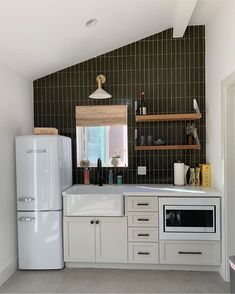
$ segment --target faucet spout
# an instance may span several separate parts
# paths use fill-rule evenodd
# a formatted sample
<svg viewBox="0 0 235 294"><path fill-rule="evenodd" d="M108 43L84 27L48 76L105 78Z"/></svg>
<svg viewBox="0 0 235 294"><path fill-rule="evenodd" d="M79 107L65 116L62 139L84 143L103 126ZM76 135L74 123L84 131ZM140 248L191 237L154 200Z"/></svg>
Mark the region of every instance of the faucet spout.
<svg viewBox="0 0 235 294"><path fill-rule="evenodd" d="M98 158L97 163L97 182L99 186L102 186L103 185L102 170L102 163L101 158Z"/></svg>

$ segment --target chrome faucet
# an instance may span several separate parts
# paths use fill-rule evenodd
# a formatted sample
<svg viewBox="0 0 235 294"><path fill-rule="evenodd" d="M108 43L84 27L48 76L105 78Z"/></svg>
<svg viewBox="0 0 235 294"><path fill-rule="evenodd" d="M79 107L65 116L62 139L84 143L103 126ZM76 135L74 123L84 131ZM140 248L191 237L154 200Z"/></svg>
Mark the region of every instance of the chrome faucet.
<svg viewBox="0 0 235 294"><path fill-rule="evenodd" d="M98 158L97 163L97 183L100 187L101 186L103 185L102 170L102 163L101 158Z"/></svg>

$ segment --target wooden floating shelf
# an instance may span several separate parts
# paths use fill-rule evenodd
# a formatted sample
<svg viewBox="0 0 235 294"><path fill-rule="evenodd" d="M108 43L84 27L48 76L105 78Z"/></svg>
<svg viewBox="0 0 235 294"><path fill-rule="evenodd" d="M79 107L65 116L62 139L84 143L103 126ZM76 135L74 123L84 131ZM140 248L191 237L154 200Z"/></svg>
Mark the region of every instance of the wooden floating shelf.
<svg viewBox="0 0 235 294"><path fill-rule="evenodd" d="M172 114L154 115L137 115L136 118L136 122L146 122L169 121L173 121L196 120L201 119L202 116L201 113L186 113L184 114Z"/></svg>
<svg viewBox="0 0 235 294"><path fill-rule="evenodd" d="M197 145L195 144L193 145L168 145L150 146L137 146L135 147L135 151L153 150L196 150L201 149L201 145Z"/></svg>

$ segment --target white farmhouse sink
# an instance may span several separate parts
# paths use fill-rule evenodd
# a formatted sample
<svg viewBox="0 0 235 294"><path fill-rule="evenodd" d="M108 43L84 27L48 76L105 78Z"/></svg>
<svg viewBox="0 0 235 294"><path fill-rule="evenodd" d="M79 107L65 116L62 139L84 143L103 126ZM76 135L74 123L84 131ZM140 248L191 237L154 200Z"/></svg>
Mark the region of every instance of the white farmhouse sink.
<svg viewBox="0 0 235 294"><path fill-rule="evenodd" d="M113 186L94 186L90 185L88 186L76 185L63 192L64 206L64 215L67 216L122 216L124 213L124 198L122 192L123 191L121 187Z"/></svg>

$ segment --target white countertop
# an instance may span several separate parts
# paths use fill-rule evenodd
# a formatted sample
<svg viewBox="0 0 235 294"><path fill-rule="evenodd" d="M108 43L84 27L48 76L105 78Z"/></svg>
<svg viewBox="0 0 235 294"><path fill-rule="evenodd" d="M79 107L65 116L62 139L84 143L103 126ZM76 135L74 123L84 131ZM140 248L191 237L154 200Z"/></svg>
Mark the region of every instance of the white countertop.
<svg viewBox="0 0 235 294"><path fill-rule="evenodd" d="M159 185L151 184L147 185L137 184L128 184L124 185L105 185L101 186L93 185L74 185L66 190L62 194L63 196L85 194L90 195L98 194L96 195L107 194L117 194L127 196L142 196L175 197L220 197L221 193L214 189L210 188L206 188L199 186L198 187L194 186L182 186L182 187L171 185Z"/></svg>

